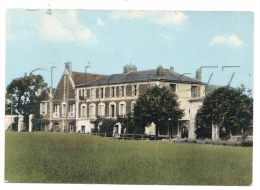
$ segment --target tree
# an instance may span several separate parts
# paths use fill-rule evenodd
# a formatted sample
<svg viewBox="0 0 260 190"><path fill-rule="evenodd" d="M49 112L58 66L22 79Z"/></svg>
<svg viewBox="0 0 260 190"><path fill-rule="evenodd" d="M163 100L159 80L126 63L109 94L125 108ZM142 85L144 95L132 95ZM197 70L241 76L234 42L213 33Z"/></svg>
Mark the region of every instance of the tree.
<svg viewBox="0 0 260 190"><path fill-rule="evenodd" d="M203 105L198 111L196 115L196 125L202 129L207 127L211 127L212 124L220 126L220 132L224 127L226 132L231 132L229 131L237 132L242 130L246 130L250 122L253 118L253 100L249 95L244 94L246 93L245 89L242 84L240 88L235 89L227 86L223 87L217 89L207 96L205 98L203 101Z"/></svg>
<svg viewBox="0 0 260 190"><path fill-rule="evenodd" d="M97 132L102 133L106 133L106 135L112 137L113 135L113 130L116 123L118 122L117 119L112 119L108 118L110 119L102 118L98 118L90 123L94 124L94 129L92 131L93 133Z"/></svg>
<svg viewBox="0 0 260 190"><path fill-rule="evenodd" d="M134 108L134 123L140 127L144 130L145 126L151 125L153 122L156 126L156 131L155 129L156 134L155 138L158 139L158 130L161 128L166 128L170 118L171 122L175 122L182 118L184 115L184 111L179 108L178 98L176 94L174 94L172 90L171 91L168 87L164 87L160 88L159 86L155 86L147 89L146 92L137 99L136 104Z"/></svg>
<svg viewBox="0 0 260 190"><path fill-rule="evenodd" d="M25 74L24 76L16 79L13 79L9 85L7 87L6 101L9 102L6 106L7 110L6 109L7 113L8 111L12 100L13 106L13 112L17 115L23 115L24 117L24 121L26 125L26 128L28 131L29 115L32 114L39 112L40 111L36 109L38 90L43 88L45 86L43 78L41 75L32 75L28 76Z"/></svg>

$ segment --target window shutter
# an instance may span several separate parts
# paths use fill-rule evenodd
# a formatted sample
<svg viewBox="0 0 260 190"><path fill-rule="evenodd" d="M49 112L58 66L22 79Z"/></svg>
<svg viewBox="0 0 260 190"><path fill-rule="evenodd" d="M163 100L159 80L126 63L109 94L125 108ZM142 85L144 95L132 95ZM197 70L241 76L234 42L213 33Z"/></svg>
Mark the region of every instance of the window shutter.
<svg viewBox="0 0 260 190"><path fill-rule="evenodd" d="M42 105L44 104L40 103L40 115L42 115Z"/></svg>
<svg viewBox="0 0 260 190"><path fill-rule="evenodd" d="M116 88L116 90L115 97L119 97L119 93L120 95L119 90L119 86L118 86L114 88Z"/></svg>
<svg viewBox="0 0 260 190"><path fill-rule="evenodd" d="M200 86L198 86L198 98L200 98L200 90L201 90Z"/></svg>
<svg viewBox="0 0 260 190"><path fill-rule="evenodd" d="M47 103L45 103L45 114L49 113L47 111Z"/></svg>

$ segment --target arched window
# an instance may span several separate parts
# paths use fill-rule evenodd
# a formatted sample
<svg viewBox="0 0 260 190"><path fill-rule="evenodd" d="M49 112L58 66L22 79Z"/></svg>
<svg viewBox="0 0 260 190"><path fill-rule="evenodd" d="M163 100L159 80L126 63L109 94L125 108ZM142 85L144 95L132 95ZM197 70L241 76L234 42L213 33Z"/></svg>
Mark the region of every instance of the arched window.
<svg viewBox="0 0 260 190"><path fill-rule="evenodd" d="M103 103L99 103L98 106L98 117L100 118L104 118L105 116L105 104Z"/></svg>
<svg viewBox="0 0 260 190"><path fill-rule="evenodd" d="M89 116L90 120L95 120L96 118L96 104L92 103L89 105Z"/></svg>
<svg viewBox="0 0 260 190"><path fill-rule="evenodd" d="M116 103L115 102L111 102L110 104L109 102L109 117L116 117Z"/></svg>
<svg viewBox="0 0 260 190"><path fill-rule="evenodd" d="M86 119L87 117L87 105L86 104L82 104L81 107L81 118Z"/></svg>
<svg viewBox="0 0 260 190"><path fill-rule="evenodd" d="M119 117L124 117L122 118L126 117L126 102L125 101L121 101L120 103L119 101Z"/></svg>

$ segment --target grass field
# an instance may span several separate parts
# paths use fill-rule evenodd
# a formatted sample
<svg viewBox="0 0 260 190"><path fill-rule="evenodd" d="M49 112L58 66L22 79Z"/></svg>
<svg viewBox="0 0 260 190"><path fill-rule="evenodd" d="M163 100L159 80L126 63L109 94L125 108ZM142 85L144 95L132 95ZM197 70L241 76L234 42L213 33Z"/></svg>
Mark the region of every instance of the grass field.
<svg viewBox="0 0 260 190"><path fill-rule="evenodd" d="M234 147L205 145L189 144L181 144L158 141L134 141L116 140L94 136L75 134L51 133L24 133L6 132L5 137L5 180L9 182L54 183L123 184L162 184L185 185L250 185L252 182L252 148Z"/></svg>

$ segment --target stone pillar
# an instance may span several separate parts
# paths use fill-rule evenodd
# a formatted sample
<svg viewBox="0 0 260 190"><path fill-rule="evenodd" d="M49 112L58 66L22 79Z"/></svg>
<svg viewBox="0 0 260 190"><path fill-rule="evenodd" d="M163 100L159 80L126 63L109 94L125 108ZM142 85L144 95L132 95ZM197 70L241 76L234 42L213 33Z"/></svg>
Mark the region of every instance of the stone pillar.
<svg viewBox="0 0 260 190"><path fill-rule="evenodd" d="M29 132L32 132L32 121L31 120L34 116L34 114L30 114L29 117Z"/></svg>
<svg viewBox="0 0 260 190"><path fill-rule="evenodd" d="M23 128L23 116L20 115L18 121L18 132L20 132Z"/></svg>

